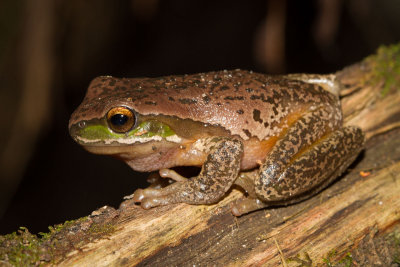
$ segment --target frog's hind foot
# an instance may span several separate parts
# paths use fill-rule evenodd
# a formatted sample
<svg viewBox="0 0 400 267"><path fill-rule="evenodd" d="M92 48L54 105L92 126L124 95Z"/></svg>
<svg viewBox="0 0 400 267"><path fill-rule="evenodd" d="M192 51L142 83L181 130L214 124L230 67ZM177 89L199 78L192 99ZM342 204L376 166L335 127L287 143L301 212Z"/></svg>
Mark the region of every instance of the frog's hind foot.
<svg viewBox="0 0 400 267"><path fill-rule="evenodd" d="M244 197L237 200L231 204L231 211L234 216L240 216L251 212L257 210L262 209L270 205L256 198L248 197Z"/></svg>

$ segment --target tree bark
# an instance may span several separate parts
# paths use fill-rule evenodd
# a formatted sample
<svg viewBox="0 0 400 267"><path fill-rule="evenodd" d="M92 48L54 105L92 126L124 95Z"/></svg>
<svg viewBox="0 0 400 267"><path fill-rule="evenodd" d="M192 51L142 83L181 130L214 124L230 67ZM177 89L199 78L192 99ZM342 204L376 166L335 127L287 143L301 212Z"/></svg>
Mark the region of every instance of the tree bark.
<svg viewBox="0 0 400 267"><path fill-rule="evenodd" d="M39 262L69 266L246 266L315 266L335 262L339 266L351 262L361 266L380 262L385 266L394 262L397 247L382 237L397 231L397 225L400 219L400 92L396 87L400 82L398 45L379 49L377 54L336 73L341 89L343 111L346 125L358 125L366 133L367 141L364 151L346 173L333 184L317 195L303 202L285 207L268 208L237 218L230 213L230 202L242 196L242 192L234 189L221 201L214 205L192 205L180 204L144 210L127 199L118 210L108 207L103 207L85 218L57 227L39 242L43 252L39 258ZM387 249L382 253L374 244Z"/></svg>

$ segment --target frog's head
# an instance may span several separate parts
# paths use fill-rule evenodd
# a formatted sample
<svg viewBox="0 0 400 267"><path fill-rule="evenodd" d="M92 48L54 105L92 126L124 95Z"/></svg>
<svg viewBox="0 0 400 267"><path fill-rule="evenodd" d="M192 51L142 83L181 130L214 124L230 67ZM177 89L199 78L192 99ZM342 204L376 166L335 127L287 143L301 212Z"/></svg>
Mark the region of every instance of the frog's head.
<svg viewBox="0 0 400 267"><path fill-rule="evenodd" d="M72 137L79 143L85 146L122 145L126 145L146 143L152 141L160 141L164 139L168 141L178 142L181 140L170 127L170 126L160 121L154 116L142 116L138 113L129 107L124 105L119 105L110 108L101 118L83 119L78 122L70 124L69 130Z"/></svg>
<svg viewBox="0 0 400 267"><path fill-rule="evenodd" d="M140 152L137 148L139 154L143 154L144 150L149 150L154 149L154 142L163 145L176 145L183 142L183 138L179 137L172 128L174 121L172 120L167 121L162 119L163 114L141 114L138 110L138 104L134 105L133 98L139 99L143 93L139 90L126 90L121 86L104 86L104 81L108 84L112 81L123 84L124 79L117 79L110 77L99 77L92 82L82 103L75 111L72 115L69 124L69 131L74 140L91 152L101 154L118 154L126 152L128 146L131 153L133 147L141 147ZM103 85L99 87L99 83Z"/></svg>

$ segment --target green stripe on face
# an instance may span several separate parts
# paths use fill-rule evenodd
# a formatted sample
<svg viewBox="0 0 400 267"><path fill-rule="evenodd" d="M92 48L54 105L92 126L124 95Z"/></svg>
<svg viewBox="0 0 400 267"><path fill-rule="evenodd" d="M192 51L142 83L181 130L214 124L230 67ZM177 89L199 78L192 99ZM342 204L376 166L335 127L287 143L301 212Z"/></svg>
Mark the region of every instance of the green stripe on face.
<svg viewBox="0 0 400 267"><path fill-rule="evenodd" d="M175 132L167 125L163 123L159 122L155 120L149 120L151 121L146 121L141 123L129 133L129 136L146 137L159 136L164 138L170 136L175 135Z"/></svg>
<svg viewBox="0 0 400 267"><path fill-rule="evenodd" d="M156 136L160 136L161 138L165 138L176 134L168 125L154 120L149 121L145 121L141 123L134 129L126 133L116 133L111 130L107 125L98 124L94 125L90 125L90 123L85 127L79 130L79 136L86 139L93 140L107 140L109 141L113 139L117 141L120 139L134 139L147 138Z"/></svg>

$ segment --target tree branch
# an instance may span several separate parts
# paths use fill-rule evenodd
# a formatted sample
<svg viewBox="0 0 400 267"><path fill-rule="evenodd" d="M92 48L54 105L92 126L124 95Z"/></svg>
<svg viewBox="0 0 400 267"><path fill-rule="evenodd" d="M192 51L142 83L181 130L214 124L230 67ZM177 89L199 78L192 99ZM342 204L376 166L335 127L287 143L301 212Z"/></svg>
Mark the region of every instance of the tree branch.
<svg viewBox="0 0 400 267"><path fill-rule="evenodd" d="M400 92L397 88L400 80L399 69L400 45L380 49L376 55L336 73L341 87L342 102L346 125L357 125L365 131L368 140L365 150L347 174L321 193L303 202L285 207L265 209L237 218L230 214L230 203L243 194L234 188L219 204L198 206L182 204L144 210L130 201L125 201L118 210L105 206L87 217L55 227L39 240L23 229L20 236L0 236L0 259L4 263L16 261L11 255L12 243L29 241L38 245L36 263L51 263L66 266L104 266L111 265L144 266L275 266L287 264L291 266L312 266L341 259L361 264L367 260L379 260L384 263L392 257L395 247L389 245L386 255L375 253L377 257L366 257L360 247L368 236L370 243L382 233L393 232L400 219L400 141L398 128L400 124ZM27 247L19 251L26 254ZM352 259L347 253L353 253Z"/></svg>

